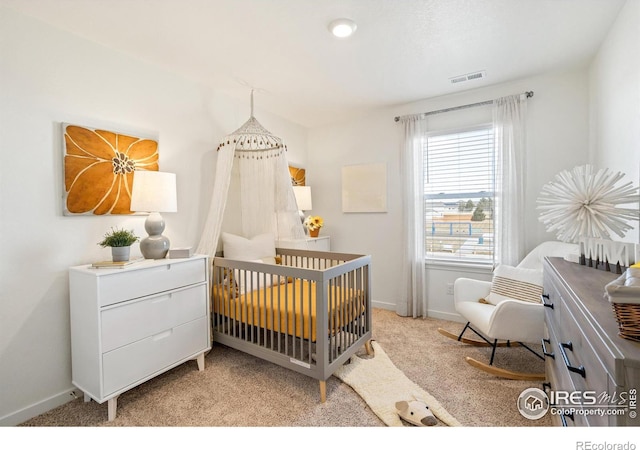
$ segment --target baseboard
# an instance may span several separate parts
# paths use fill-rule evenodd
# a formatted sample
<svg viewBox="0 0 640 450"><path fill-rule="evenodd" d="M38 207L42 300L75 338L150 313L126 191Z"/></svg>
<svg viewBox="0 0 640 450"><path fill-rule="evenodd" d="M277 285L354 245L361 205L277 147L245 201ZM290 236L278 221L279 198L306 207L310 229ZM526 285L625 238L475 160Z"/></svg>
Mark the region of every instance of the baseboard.
<svg viewBox="0 0 640 450"><path fill-rule="evenodd" d="M445 312L440 311L428 310L427 315L432 318L451 321L453 322L466 323L466 321L459 315L455 313Z"/></svg>
<svg viewBox="0 0 640 450"><path fill-rule="evenodd" d="M467 323L461 316L456 313L447 312L443 311L429 310L427 312L427 317L451 321L461 323ZM392 311L396 311L396 304L377 301L372 301L372 308L378 308Z"/></svg>
<svg viewBox="0 0 640 450"><path fill-rule="evenodd" d="M0 418L0 426L6 427L11 426L16 426L30 419L53 409L79 397L83 397L83 393L77 389L69 389L67 390L24 408L15 412L9 414Z"/></svg>
<svg viewBox="0 0 640 450"><path fill-rule="evenodd" d="M395 311L396 307L395 303L389 303L377 301L373 301L371 302L372 308L386 309L385 310Z"/></svg>

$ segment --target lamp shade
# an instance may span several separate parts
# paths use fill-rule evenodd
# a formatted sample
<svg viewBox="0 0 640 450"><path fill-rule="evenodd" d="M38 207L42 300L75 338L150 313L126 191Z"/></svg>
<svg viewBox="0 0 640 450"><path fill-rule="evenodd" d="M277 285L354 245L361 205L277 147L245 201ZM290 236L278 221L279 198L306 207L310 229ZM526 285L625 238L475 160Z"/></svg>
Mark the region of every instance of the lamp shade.
<svg viewBox="0 0 640 450"><path fill-rule="evenodd" d="M297 204L299 210L304 211L308 211L312 209L312 205L311 190L310 186L294 186L293 188Z"/></svg>
<svg viewBox="0 0 640 450"><path fill-rule="evenodd" d="M177 212L176 178L176 174L171 173L152 171L135 170L133 178L133 184L130 209L133 211L146 212Z"/></svg>

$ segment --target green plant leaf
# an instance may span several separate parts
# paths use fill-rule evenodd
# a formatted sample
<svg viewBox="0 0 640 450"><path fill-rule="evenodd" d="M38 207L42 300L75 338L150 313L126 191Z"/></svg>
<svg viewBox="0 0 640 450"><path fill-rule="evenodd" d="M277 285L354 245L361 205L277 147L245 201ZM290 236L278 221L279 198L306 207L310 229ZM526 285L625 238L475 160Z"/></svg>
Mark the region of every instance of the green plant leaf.
<svg viewBox="0 0 640 450"><path fill-rule="evenodd" d="M102 241L97 244L103 247L125 247L129 246L138 241L139 237L134 234L133 230L127 230L114 228L112 227L111 231L106 233Z"/></svg>

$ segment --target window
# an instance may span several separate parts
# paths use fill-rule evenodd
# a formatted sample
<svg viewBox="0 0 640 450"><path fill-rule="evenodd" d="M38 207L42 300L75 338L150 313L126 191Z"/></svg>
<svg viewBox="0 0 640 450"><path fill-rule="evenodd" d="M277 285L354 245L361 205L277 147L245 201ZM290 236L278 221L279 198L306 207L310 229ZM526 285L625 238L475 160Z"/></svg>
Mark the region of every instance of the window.
<svg viewBox="0 0 640 450"><path fill-rule="evenodd" d="M427 260L434 260L492 265L494 261L494 230L495 198L494 139L492 126L488 125L476 128L436 134L429 134L423 147L424 151L425 244Z"/></svg>

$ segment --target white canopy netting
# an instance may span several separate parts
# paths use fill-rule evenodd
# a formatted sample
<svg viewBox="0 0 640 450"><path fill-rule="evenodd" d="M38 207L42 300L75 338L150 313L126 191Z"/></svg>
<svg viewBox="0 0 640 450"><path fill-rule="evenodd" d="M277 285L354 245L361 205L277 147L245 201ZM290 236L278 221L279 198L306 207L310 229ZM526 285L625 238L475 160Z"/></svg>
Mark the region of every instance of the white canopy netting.
<svg viewBox="0 0 640 450"><path fill-rule="evenodd" d="M289 239L305 239L305 233L299 215L286 156L286 149L281 139L271 134L253 116L253 98L252 96L251 115L248 121L233 133L225 138L218 148L216 169L212 199L202 235L196 251L214 257L218 248L218 243L222 230L249 238L271 232L276 240Z"/></svg>

